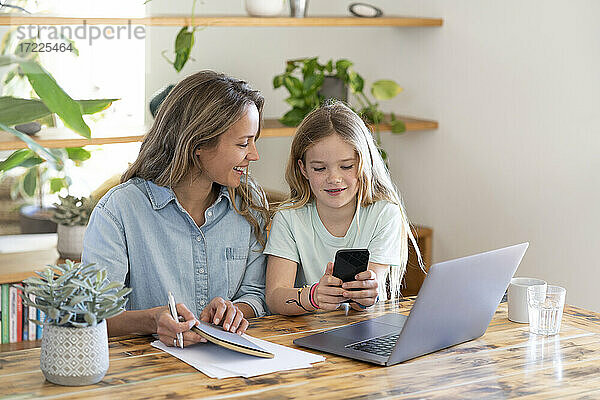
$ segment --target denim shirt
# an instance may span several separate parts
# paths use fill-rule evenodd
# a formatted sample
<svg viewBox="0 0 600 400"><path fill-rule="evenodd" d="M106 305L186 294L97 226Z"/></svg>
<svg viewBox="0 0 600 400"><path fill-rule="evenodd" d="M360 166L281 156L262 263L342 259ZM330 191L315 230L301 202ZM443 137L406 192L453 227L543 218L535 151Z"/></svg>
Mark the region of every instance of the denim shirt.
<svg viewBox="0 0 600 400"><path fill-rule="evenodd" d="M92 214L85 234L82 263L94 263L107 268L109 280L123 282L132 289L126 309L133 310L146 309L167 304L168 292L172 292L177 302L183 302L197 317L212 298L219 296L235 302L244 302L253 308L256 316L265 316L266 307L264 296L266 259L249 223L235 211L226 187L222 187L217 199L205 212L205 223L200 228L178 201L170 188L160 186L140 178L133 178L110 190L98 203Z"/></svg>

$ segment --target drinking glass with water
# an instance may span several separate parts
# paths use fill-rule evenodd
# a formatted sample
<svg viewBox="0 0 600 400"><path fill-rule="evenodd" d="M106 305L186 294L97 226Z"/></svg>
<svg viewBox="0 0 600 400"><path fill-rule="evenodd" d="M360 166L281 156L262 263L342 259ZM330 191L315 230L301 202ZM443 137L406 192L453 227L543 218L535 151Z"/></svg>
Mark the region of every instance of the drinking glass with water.
<svg viewBox="0 0 600 400"><path fill-rule="evenodd" d="M560 330L560 328L566 293L566 289L558 286L553 286L535 285L527 288L527 296L529 319L529 329L531 333L546 335L556 335Z"/></svg>

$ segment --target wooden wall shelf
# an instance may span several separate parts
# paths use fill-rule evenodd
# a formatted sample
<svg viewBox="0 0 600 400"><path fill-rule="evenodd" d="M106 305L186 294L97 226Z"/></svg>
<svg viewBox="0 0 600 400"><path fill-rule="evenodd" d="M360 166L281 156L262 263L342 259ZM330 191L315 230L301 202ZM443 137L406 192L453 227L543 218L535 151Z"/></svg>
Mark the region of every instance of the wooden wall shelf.
<svg viewBox="0 0 600 400"><path fill-rule="evenodd" d="M8 253L0 253L0 284L9 283L18 283L25 279L35 275L34 271L41 271L45 269L46 265L56 263L59 259L58 252L54 249L48 249L35 251Z"/></svg>
<svg viewBox="0 0 600 400"><path fill-rule="evenodd" d="M329 17L325 16L319 17L295 18L286 17L260 18L241 16L201 16L193 18L195 26L246 27L304 27L327 26L361 26L380 27L387 26L406 27L429 26L442 26L444 19L438 18L406 17L402 16L371 18L343 17ZM91 25L124 25L167 26L182 26L191 25L192 21L189 16L156 16L132 18L99 18L67 17L8 15L1 15L0 20L0 26L31 25L80 25L84 24Z"/></svg>
<svg viewBox="0 0 600 400"><path fill-rule="evenodd" d="M108 133L104 133L92 132L92 139L85 139L71 131L66 129L51 128L41 132L34 139L40 144L48 148L53 148L76 147L90 145L96 145L137 142L142 141L146 128L139 127L126 130L123 128L117 131L113 130ZM268 119L264 121L264 125L261 133L261 137L280 137L293 136L296 128L289 127L282 125L277 119ZM407 131L412 131L433 130L438 128L438 123L434 121L405 117L397 117L404 121L406 125ZM9 133L0 131L0 150L13 150L27 148L26 144ZM390 126L386 124L380 124L380 131L389 131Z"/></svg>

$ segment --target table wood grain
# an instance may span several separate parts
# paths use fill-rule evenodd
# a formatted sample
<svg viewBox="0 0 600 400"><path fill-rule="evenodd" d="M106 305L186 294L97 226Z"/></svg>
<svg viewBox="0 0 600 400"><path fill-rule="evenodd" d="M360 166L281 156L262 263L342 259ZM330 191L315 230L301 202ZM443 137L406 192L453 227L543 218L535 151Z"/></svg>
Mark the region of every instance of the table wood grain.
<svg viewBox="0 0 600 400"><path fill-rule="evenodd" d="M151 346L152 337L128 337L112 338L109 343L110 367L104 379L96 385L77 387L59 386L46 382L39 368L40 342L0 345L0 397L77 399L86 398L142 398L277 399L300 398L304 399L401 398L518 398L529 399L600 398L600 314L566 305L560 335L546 337L529 334L527 325L508 322L506 303L501 303L486 333L480 338L390 367L383 367L326 354L326 361L315 364L310 368L281 372L250 378L211 379L179 360ZM364 313L351 311L347 317L340 311L295 317L273 316L252 320L248 334L280 344L295 347L292 342L295 338L395 311L408 314L413 298L394 303L381 304Z"/></svg>

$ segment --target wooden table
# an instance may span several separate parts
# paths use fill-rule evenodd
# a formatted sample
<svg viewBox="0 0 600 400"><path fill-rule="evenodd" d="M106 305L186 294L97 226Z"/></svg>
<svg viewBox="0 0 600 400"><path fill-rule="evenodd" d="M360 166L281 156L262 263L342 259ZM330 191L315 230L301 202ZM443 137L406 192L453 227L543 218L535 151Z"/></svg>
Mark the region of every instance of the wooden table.
<svg viewBox="0 0 600 400"><path fill-rule="evenodd" d="M0 346L0 397L33 398L161 398L192 398L207 397L213 399L236 398L252 399L323 398L347 399L354 398L568 398L600 398L600 314L569 306L565 310L560 336L548 337L530 335L527 325L508 322L506 304L502 302L484 337L391 367L381 367L326 354L327 360L305 369L275 373L252 378L211 379L175 358L150 346L151 337L135 337L117 338L110 341L110 368L103 381L96 385L83 387L62 387L46 382L39 368L39 348L25 348L25 343ZM366 313L352 313L346 318L341 311L298 317L273 316L251 321L249 334L291 347L293 338L382 314L393 309L392 304L383 304ZM403 314L409 311L413 300L405 300L396 306Z"/></svg>

